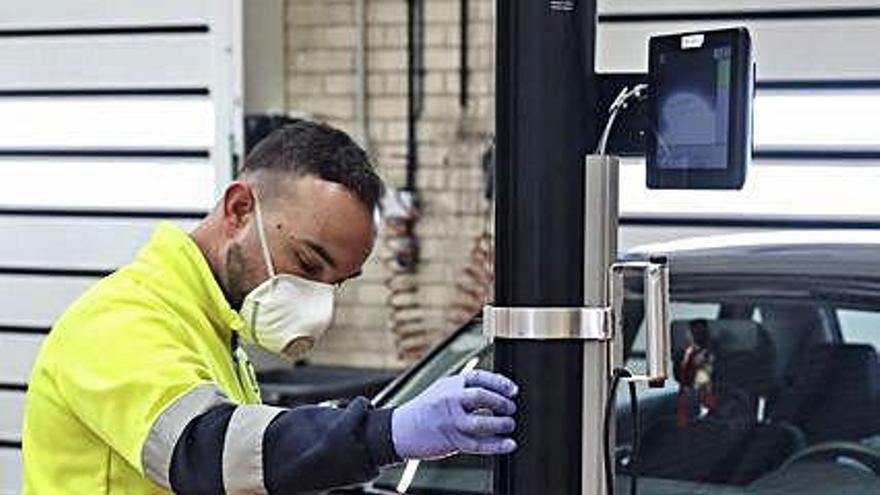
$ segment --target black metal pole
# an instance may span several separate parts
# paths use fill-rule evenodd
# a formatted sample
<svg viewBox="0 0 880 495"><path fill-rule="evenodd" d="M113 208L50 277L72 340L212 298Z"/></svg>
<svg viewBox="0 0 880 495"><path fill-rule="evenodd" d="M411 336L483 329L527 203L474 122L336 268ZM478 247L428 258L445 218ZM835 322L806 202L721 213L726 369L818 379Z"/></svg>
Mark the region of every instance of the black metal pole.
<svg viewBox="0 0 880 495"><path fill-rule="evenodd" d="M579 307L583 305L584 227L584 158L596 141L596 81L594 73L595 0L498 0L496 106L497 155L496 262L496 307ZM583 344L577 341L495 340L495 369L512 377L521 385L517 437L520 449L496 462L494 481L496 494L581 494L582 452Z"/></svg>

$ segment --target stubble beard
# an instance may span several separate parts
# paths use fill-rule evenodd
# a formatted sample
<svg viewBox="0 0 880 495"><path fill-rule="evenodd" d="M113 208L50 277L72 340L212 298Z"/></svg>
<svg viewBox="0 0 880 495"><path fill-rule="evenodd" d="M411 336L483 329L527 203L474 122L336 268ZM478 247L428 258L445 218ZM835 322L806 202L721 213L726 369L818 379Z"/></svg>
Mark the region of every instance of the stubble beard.
<svg viewBox="0 0 880 495"><path fill-rule="evenodd" d="M243 303L245 296L243 287L246 270L246 264L242 246L238 243L234 243L229 248L227 252L225 269L226 289L226 296L232 308L236 310L240 309Z"/></svg>

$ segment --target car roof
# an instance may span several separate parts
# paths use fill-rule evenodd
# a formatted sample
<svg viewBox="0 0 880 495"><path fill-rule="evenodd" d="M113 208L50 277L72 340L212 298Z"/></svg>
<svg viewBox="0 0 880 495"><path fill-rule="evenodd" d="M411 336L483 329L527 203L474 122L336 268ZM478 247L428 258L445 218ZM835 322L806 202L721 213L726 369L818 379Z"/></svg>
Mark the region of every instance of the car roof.
<svg viewBox="0 0 880 495"><path fill-rule="evenodd" d="M629 250L623 257L628 260L643 260L655 256L666 256L670 263L670 270L673 275L702 274L735 275L798 275L863 279L880 279L880 231L830 230L811 230L807 231L785 231L697 237L667 242L642 245Z"/></svg>

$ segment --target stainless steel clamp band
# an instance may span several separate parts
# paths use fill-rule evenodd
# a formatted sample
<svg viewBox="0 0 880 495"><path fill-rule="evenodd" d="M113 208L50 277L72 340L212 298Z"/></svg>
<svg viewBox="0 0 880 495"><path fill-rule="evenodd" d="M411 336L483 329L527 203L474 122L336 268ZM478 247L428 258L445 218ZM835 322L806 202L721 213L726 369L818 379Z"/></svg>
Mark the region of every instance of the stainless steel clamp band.
<svg viewBox="0 0 880 495"><path fill-rule="evenodd" d="M613 316L611 308L590 308L504 307L485 306L483 312L484 334L490 338L545 340L569 339L602 341L611 340L613 333Z"/></svg>

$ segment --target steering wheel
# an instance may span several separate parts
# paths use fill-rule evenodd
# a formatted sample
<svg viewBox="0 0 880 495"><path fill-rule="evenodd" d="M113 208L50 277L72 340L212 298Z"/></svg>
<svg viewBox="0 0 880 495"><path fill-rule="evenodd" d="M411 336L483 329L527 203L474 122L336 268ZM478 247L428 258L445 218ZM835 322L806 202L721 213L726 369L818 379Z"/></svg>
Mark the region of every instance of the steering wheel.
<svg viewBox="0 0 880 495"><path fill-rule="evenodd" d="M833 462L842 457L852 460L868 469L876 476L880 476L880 454L874 450L854 442L832 441L814 445L798 452L789 457L781 467L780 471L784 470L797 463L809 461L818 461Z"/></svg>

